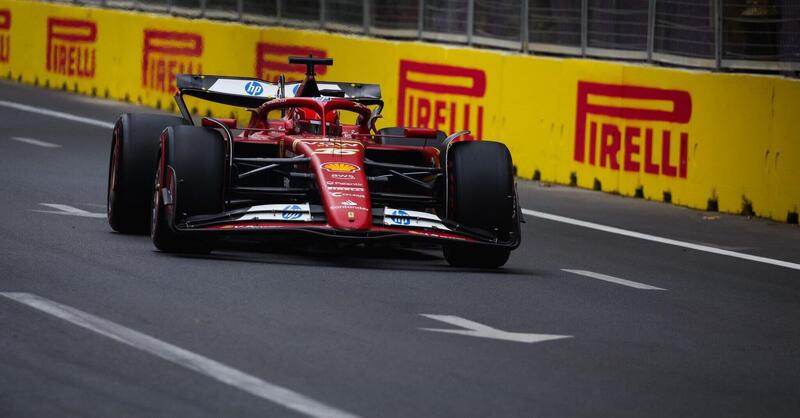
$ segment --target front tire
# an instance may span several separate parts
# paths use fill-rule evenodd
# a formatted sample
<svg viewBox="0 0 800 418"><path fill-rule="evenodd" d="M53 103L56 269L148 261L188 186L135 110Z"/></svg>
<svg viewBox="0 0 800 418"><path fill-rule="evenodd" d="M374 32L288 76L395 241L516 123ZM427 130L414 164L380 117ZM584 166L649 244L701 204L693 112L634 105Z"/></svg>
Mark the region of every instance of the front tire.
<svg viewBox="0 0 800 418"><path fill-rule="evenodd" d="M506 146L500 143L487 141L464 141L452 145L448 155L448 217L457 223L495 233L499 239L507 240L513 230L515 219L515 196L511 156ZM510 256L510 248L484 245L453 243L446 243L443 248L444 257L450 265L459 267L496 268L503 266Z"/></svg>
<svg viewBox="0 0 800 418"><path fill-rule="evenodd" d="M112 138L107 189L107 214L109 224L113 230L122 233L146 233L150 214L149 208L151 180L155 169L155 161L159 146L159 138L162 131L168 126L190 124L184 118L168 115L127 113L121 115L115 125Z"/></svg>
<svg viewBox="0 0 800 418"><path fill-rule="evenodd" d="M184 126L168 127L162 135L162 145L157 166L154 184L151 190L152 200L151 238L156 248L164 252L187 253L209 253L213 246L213 241L196 233L179 231L175 223L192 216L221 213L224 209L225 159L225 151L223 139L217 131L208 128ZM164 201L167 195L169 201Z"/></svg>

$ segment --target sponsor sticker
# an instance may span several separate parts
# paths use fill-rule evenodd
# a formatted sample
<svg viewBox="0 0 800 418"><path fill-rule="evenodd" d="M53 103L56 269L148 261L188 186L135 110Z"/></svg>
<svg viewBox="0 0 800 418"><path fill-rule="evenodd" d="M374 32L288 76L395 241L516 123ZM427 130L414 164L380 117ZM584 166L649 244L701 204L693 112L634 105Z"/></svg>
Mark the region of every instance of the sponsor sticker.
<svg viewBox="0 0 800 418"><path fill-rule="evenodd" d="M339 198L346 197L358 198L362 199L367 197L363 194L344 193L342 192L330 192L330 196Z"/></svg>
<svg viewBox="0 0 800 418"><path fill-rule="evenodd" d="M344 173L352 173L360 171L359 167L353 164L344 162L329 162L321 165L321 168L329 172Z"/></svg>
<svg viewBox="0 0 800 418"><path fill-rule="evenodd" d="M356 178L355 176L351 174L347 174L333 173L330 177L334 179L347 180L355 180Z"/></svg>
<svg viewBox="0 0 800 418"><path fill-rule="evenodd" d="M355 202L351 200L348 200L341 202L341 205L346 206L355 206L359 205Z"/></svg>
<svg viewBox="0 0 800 418"><path fill-rule="evenodd" d="M302 208L298 205L290 205L283 208L281 215L282 218L286 220L296 220L301 218L303 213Z"/></svg>
<svg viewBox="0 0 800 418"><path fill-rule="evenodd" d="M94 78L96 70L96 44L98 33L96 22L89 20L48 17L47 30L46 71L71 77L86 78Z"/></svg>
<svg viewBox="0 0 800 418"><path fill-rule="evenodd" d="M406 211L402 210L392 210L388 217L389 221L393 224L398 225L410 225L411 221L409 215Z"/></svg>
<svg viewBox="0 0 800 418"><path fill-rule="evenodd" d="M358 187L362 186L362 183L356 182L345 182L337 181L333 180L335 181L326 181L326 184L330 186L339 186L354 187Z"/></svg>
<svg viewBox="0 0 800 418"><path fill-rule="evenodd" d="M247 94L251 96L257 96L261 95L264 91L264 87L259 82L255 81L250 81L244 85L244 89Z"/></svg>
<svg viewBox="0 0 800 418"><path fill-rule="evenodd" d="M146 29L143 33L143 49L142 86L149 90L164 92L171 92L176 88L175 79L177 74L199 74L203 73L201 59L204 47L202 35L198 33L166 31L151 29Z"/></svg>
<svg viewBox="0 0 800 418"><path fill-rule="evenodd" d="M391 226L398 226L420 228L424 228L449 231L450 229L443 224L441 219L437 215L430 213L417 211L398 209L394 209L386 207L384 210L384 225Z"/></svg>
<svg viewBox="0 0 800 418"><path fill-rule="evenodd" d="M251 220L266 221L296 221L309 222L313 220L310 211L310 206L307 202L300 204L273 204L253 206L247 209L246 213L237 219L239 221Z"/></svg>
<svg viewBox="0 0 800 418"><path fill-rule="evenodd" d="M360 192L364 192L364 188L360 187L328 187L328 190L335 191L347 191Z"/></svg>
<svg viewBox="0 0 800 418"><path fill-rule="evenodd" d="M576 162L606 168L611 170L651 174L669 177L688 178L688 154L689 136L688 127L692 114L692 97L687 91L618 84L606 84L578 81L578 89L573 158Z"/></svg>

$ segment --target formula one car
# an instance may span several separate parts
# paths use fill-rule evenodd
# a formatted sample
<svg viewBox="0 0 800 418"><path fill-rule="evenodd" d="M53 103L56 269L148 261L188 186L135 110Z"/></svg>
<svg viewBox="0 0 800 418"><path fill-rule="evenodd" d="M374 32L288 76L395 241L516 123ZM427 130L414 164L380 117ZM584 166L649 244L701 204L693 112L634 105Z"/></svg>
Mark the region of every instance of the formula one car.
<svg viewBox="0 0 800 418"><path fill-rule="evenodd" d="M449 134L426 128L375 128L383 106L379 85L316 81L314 66L334 64L331 58L291 57L289 63L306 65L306 79L288 84L282 75L276 84L257 79L194 75L178 75L175 99L182 116L131 113L120 116L113 131L109 170L107 211L111 228L122 233L145 232L148 226L154 246L164 252L207 253L223 240L325 239L362 244L373 242L430 242L442 245L445 259L453 266L495 268L503 265L520 242L520 211L515 190L510 152L502 143L471 140L468 130ZM235 119L204 117L196 127L184 101L184 95L248 109L251 118L246 127L238 127Z"/></svg>

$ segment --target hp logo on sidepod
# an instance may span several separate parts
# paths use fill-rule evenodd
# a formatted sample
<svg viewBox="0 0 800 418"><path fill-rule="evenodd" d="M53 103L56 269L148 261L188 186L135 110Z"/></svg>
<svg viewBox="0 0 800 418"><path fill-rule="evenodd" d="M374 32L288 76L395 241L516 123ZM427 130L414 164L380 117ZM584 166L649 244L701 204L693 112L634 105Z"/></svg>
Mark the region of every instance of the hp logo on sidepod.
<svg viewBox="0 0 800 418"><path fill-rule="evenodd" d="M246 83L244 87L245 91L248 95L255 96L257 96L261 94L264 90L263 86L259 83L255 81L251 81L247 83Z"/></svg>

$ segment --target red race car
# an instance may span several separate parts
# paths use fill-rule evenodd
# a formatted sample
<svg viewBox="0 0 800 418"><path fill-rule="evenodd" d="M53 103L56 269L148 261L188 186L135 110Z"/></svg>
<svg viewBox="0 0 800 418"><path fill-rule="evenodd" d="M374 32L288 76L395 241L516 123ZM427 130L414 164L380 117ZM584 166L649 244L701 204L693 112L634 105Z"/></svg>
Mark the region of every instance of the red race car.
<svg viewBox="0 0 800 418"><path fill-rule="evenodd" d="M307 65L306 77L302 82L285 83L282 76L276 84L255 79L193 75L179 75L175 99L182 116L124 113L115 124L110 157L107 206L109 223L114 230L130 234L148 230L157 249L168 252L209 252L223 239L272 240L279 238L315 240L329 239L354 243L427 241L442 245L445 259L454 266L495 268L502 266L519 243L521 212L517 201L510 152L502 143L471 140L468 130L449 134L426 128L396 127L375 129L383 104L378 85L316 81L314 70L315 65L332 65L332 58L290 57L290 63ZM205 118L196 127L184 102L184 95L248 109L251 118L246 127L238 127L235 119Z"/></svg>

